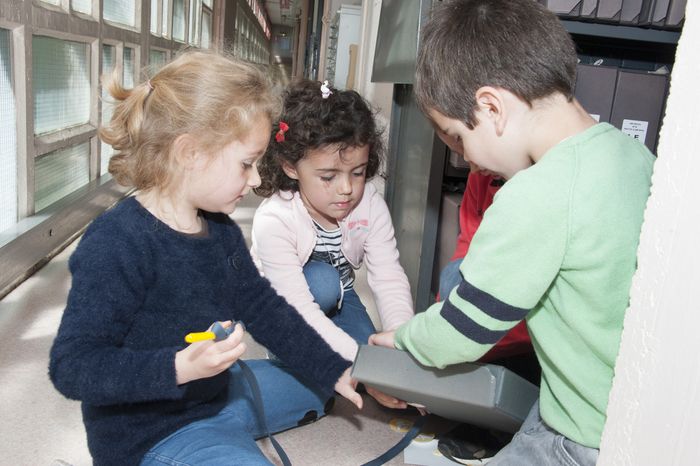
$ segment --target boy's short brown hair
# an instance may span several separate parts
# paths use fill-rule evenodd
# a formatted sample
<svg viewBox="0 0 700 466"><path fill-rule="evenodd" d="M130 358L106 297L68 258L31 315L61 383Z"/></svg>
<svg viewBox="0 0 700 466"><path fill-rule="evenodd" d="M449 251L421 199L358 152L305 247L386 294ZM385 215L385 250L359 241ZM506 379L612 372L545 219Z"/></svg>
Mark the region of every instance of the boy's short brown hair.
<svg viewBox="0 0 700 466"><path fill-rule="evenodd" d="M556 16L534 0L453 0L443 2L432 10L431 17L422 30L416 71L415 92L418 103L424 112L433 109L448 117L462 120L472 129L476 123L474 114L476 90L484 86L501 87L515 94L529 104L535 100L559 92L569 100L573 98L577 57L573 41Z"/></svg>

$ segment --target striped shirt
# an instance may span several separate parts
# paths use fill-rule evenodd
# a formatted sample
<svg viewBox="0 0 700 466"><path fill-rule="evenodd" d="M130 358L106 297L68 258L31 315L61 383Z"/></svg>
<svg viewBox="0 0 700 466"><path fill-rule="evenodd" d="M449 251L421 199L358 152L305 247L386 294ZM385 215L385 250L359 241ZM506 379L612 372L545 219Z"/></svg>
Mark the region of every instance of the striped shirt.
<svg viewBox="0 0 700 466"><path fill-rule="evenodd" d="M355 277L354 271L342 252L341 248L342 234L340 228L329 230L325 229L315 221L314 222L317 232L317 240L313 251L309 260L327 263L332 265L338 270L343 288L345 290L349 290L353 288Z"/></svg>

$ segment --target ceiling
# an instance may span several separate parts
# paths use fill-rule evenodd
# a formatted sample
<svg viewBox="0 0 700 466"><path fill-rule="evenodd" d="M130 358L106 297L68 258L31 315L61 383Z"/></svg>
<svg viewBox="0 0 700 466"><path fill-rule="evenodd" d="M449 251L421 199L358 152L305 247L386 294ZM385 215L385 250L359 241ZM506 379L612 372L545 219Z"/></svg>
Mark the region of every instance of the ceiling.
<svg viewBox="0 0 700 466"><path fill-rule="evenodd" d="M270 21L273 26L278 25L293 27L296 23L296 17L300 14L301 8L301 0L265 0L264 5L269 16Z"/></svg>

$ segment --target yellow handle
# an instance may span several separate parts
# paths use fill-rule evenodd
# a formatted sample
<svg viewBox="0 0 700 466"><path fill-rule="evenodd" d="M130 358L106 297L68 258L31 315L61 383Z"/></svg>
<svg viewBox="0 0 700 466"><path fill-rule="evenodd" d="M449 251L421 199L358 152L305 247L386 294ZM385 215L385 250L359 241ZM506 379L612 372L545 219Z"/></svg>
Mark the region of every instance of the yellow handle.
<svg viewBox="0 0 700 466"><path fill-rule="evenodd" d="M200 341L211 340L215 339L216 335L210 331L204 332L199 332L189 333L185 338L186 343L192 343Z"/></svg>

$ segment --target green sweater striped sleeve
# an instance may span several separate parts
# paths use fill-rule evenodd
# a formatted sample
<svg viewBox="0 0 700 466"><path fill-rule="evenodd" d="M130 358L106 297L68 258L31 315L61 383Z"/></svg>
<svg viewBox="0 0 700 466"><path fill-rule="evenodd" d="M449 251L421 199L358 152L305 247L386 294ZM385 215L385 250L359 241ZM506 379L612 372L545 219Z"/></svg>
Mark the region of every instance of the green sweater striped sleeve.
<svg viewBox="0 0 700 466"><path fill-rule="evenodd" d="M479 359L506 333L527 315L543 296L557 274L562 263L567 243L570 181L574 167L569 165L556 167L535 165L512 178L498 193L493 204L487 211L467 255L461 265L462 281L450 294L446 301L435 304L398 329L395 340L398 348L408 350L423 364L442 368L446 365ZM557 171L557 177L551 178L546 172Z"/></svg>
<svg viewBox="0 0 700 466"><path fill-rule="evenodd" d="M540 413L549 426L582 445L598 448L603 425L632 277L636 269L636 255L644 210L649 194L654 157L643 145L608 124L602 123L564 141L551 150L535 165L519 173L505 184L486 213L460 269L464 279L444 303L436 304L398 329L395 338L396 346L409 351L425 365L441 367L455 363L476 360L524 316L541 366Z"/></svg>

